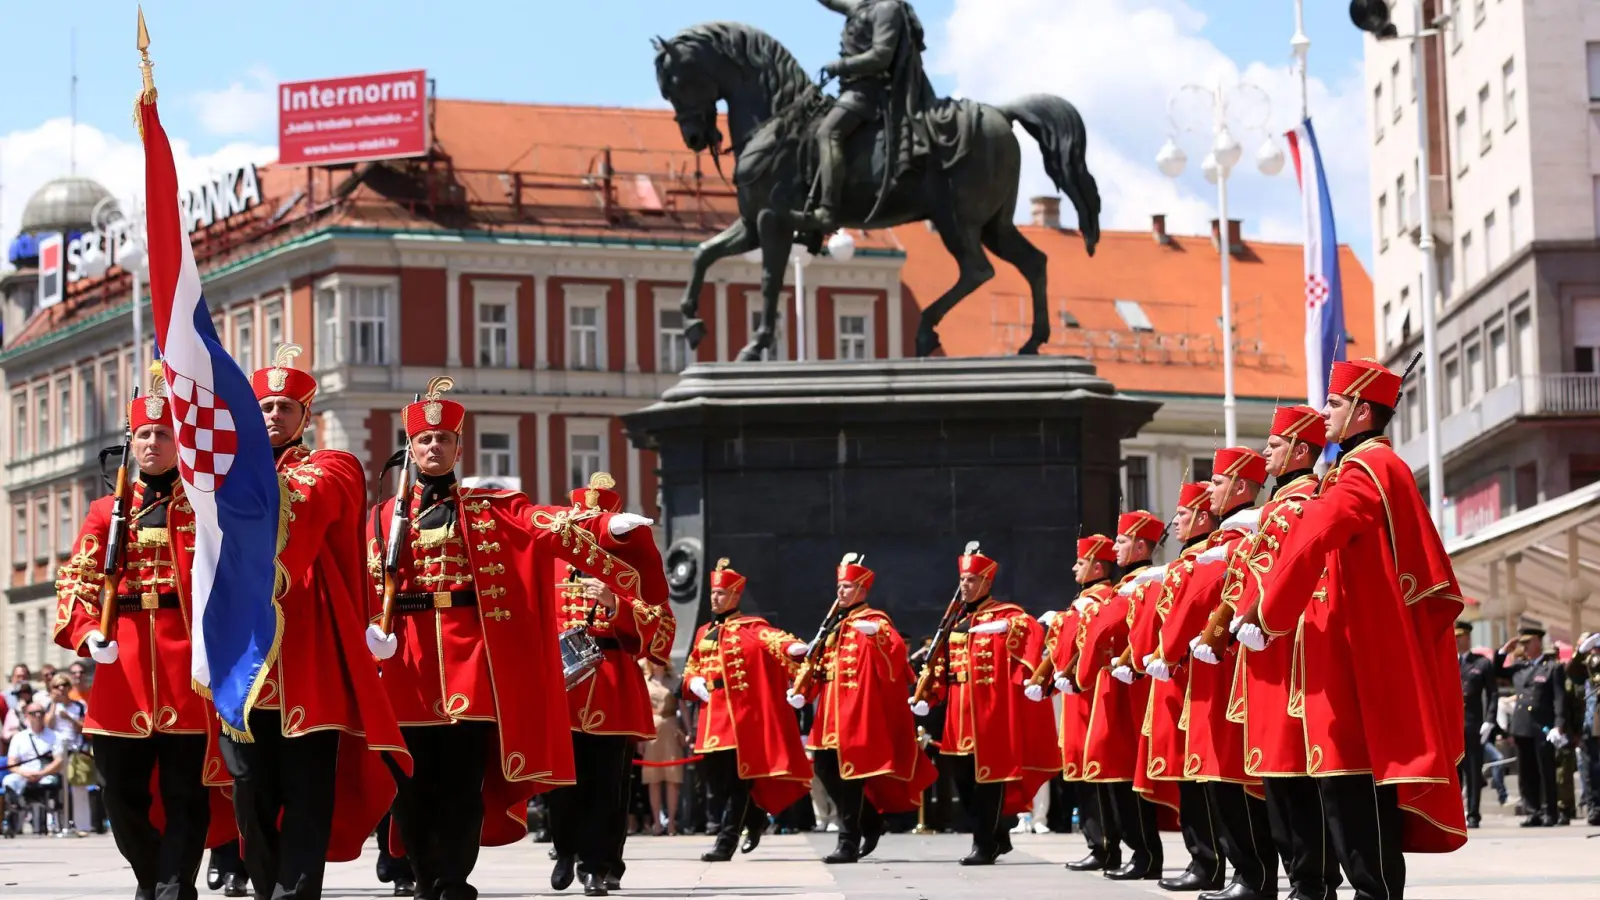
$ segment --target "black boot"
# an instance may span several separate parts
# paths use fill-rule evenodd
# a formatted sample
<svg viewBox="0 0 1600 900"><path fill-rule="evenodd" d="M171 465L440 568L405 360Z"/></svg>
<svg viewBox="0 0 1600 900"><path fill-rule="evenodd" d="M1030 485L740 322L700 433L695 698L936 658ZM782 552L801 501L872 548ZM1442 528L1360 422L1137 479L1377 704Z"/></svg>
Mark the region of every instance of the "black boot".
<svg viewBox="0 0 1600 900"><path fill-rule="evenodd" d="M856 863L862 856L859 839L845 836L841 834L838 839L836 849L830 854L824 857L823 862L827 864L847 864Z"/></svg>
<svg viewBox="0 0 1600 900"><path fill-rule="evenodd" d="M1066 868L1072 871L1093 871L1105 869L1115 869L1120 867L1120 856L1115 854L1108 858L1092 853L1079 860L1065 864Z"/></svg>
<svg viewBox="0 0 1600 900"><path fill-rule="evenodd" d="M1128 880L1158 880L1161 876L1162 868L1160 860L1151 858L1140 859L1136 857L1123 867L1115 869L1107 869L1103 874L1106 878L1119 881Z"/></svg>
<svg viewBox="0 0 1600 900"><path fill-rule="evenodd" d="M1221 866L1218 866L1219 876L1215 881L1206 881L1192 866L1178 876L1170 878L1163 878L1158 881L1158 887L1164 890L1179 892L1198 891L1217 891L1222 889L1224 885L1220 877Z"/></svg>
<svg viewBox="0 0 1600 900"><path fill-rule="evenodd" d="M859 857L864 858L872 853L876 848L882 833L881 823L876 827L869 825L864 828Z"/></svg>
<svg viewBox="0 0 1600 900"><path fill-rule="evenodd" d="M550 882L553 889L557 891L563 891L572 884L575 876L575 856L556 855L556 863L551 874Z"/></svg>
<svg viewBox="0 0 1600 900"><path fill-rule="evenodd" d="M249 882L245 874L241 872L233 872L224 876L223 887L223 896L231 898L249 897L251 893Z"/></svg>
<svg viewBox="0 0 1600 900"><path fill-rule="evenodd" d="M744 854L748 854L754 851L759 845L762 839L765 828L752 827L747 830L745 839L740 848L740 852Z"/></svg>
<svg viewBox="0 0 1600 900"><path fill-rule="evenodd" d="M415 896L415 883L412 874L408 872L396 872L393 876L393 897L404 897ZM243 893L237 896L245 896Z"/></svg>
<svg viewBox="0 0 1600 900"><path fill-rule="evenodd" d="M960 860L960 865L967 866L982 866L993 865L1000 854L997 847L986 847L974 842L971 850L967 856Z"/></svg>
<svg viewBox="0 0 1600 900"><path fill-rule="evenodd" d="M703 854L701 858L703 862L725 862L732 859L735 847L734 843L736 838L725 839L719 835L713 849Z"/></svg>
<svg viewBox="0 0 1600 900"><path fill-rule="evenodd" d="M1274 900L1277 892L1265 893L1254 889L1242 883L1236 881L1223 890L1201 893L1198 900Z"/></svg>
<svg viewBox="0 0 1600 900"><path fill-rule="evenodd" d="M218 861L214 850L210 855L210 861L207 870L206 886L210 890L215 891L221 888L224 882L224 876L218 866Z"/></svg>
<svg viewBox="0 0 1600 900"><path fill-rule="evenodd" d="M604 874L600 872L586 872L583 879L584 896L607 896L608 892L605 882Z"/></svg>

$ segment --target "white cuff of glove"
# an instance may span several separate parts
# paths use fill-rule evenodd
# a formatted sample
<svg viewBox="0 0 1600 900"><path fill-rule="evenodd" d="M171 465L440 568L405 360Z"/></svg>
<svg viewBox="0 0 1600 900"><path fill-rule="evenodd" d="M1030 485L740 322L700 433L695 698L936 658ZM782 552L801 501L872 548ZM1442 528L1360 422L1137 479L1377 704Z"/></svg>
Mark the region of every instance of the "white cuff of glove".
<svg viewBox="0 0 1600 900"><path fill-rule="evenodd" d="M1134 677L1134 673L1130 666L1116 666L1111 671L1112 677L1125 684L1132 684Z"/></svg>
<svg viewBox="0 0 1600 900"><path fill-rule="evenodd" d="M787 702L793 708L798 710L804 707L807 701L804 695L789 691L786 696Z"/></svg>
<svg viewBox="0 0 1600 900"><path fill-rule="evenodd" d="M806 656L810 649L809 645L803 642L795 641L786 646L785 651L789 656L797 659Z"/></svg>
<svg viewBox="0 0 1600 900"><path fill-rule="evenodd" d="M370 653L378 660L386 660L391 658L397 650L397 637L393 634L385 634L377 624L369 624L365 635L366 643Z"/></svg>
<svg viewBox="0 0 1600 900"><path fill-rule="evenodd" d="M1258 652L1264 650L1267 644L1267 638L1259 626L1248 624L1242 624L1237 633L1239 642L1251 650Z"/></svg>
<svg viewBox="0 0 1600 900"><path fill-rule="evenodd" d="M91 631L86 637L86 644L90 651L91 658L98 664L113 664L117 661L119 654L117 641L107 641L103 633L97 629Z"/></svg>
<svg viewBox="0 0 1600 900"><path fill-rule="evenodd" d="M608 530L613 537L622 537L639 527L653 525L653 519L626 512L613 514L608 523Z"/></svg>
<svg viewBox="0 0 1600 900"><path fill-rule="evenodd" d="M695 676L689 683L689 690L702 701L707 702L711 701L711 696L707 686L706 680L700 676Z"/></svg>
<svg viewBox="0 0 1600 900"><path fill-rule="evenodd" d="M996 634L1006 632L1010 626L1009 620L1003 620L993 621L971 627L968 633L977 634Z"/></svg>
<svg viewBox="0 0 1600 900"><path fill-rule="evenodd" d="M908 698L908 703L914 715L921 717L927 716L930 709L929 704L925 701L918 701Z"/></svg>
<svg viewBox="0 0 1600 900"><path fill-rule="evenodd" d="M1168 664L1165 660L1157 658L1150 661L1146 667L1146 672L1152 677L1160 681L1169 681L1171 677L1171 672Z"/></svg>
<svg viewBox="0 0 1600 900"><path fill-rule="evenodd" d="M1024 695L1027 699L1034 702L1041 702L1044 697L1044 691L1042 685L1030 684L1025 687Z"/></svg>
<svg viewBox="0 0 1600 900"><path fill-rule="evenodd" d="M851 623L851 627L863 635L874 636L879 632L880 628L877 622L869 620L860 620Z"/></svg>

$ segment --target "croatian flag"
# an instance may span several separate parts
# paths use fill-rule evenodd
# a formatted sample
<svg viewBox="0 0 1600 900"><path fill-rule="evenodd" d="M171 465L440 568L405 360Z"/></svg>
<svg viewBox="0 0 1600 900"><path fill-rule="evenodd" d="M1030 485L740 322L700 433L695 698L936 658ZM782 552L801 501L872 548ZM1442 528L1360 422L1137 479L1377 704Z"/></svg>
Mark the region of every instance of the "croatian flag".
<svg viewBox="0 0 1600 900"><path fill-rule="evenodd" d="M178 445L180 475L195 516L196 535L190 584L192 613L192 676L197 688L211 697L226 730L236 737L249 738L247 717L277 644L279 624L274 597L281 497L279 481L267 432L248 378L222 346L215 331L177 200L179 191L172 153L153 100L141 103L139 111L145 147L149 280L157 346L164 364Z"/></svg>
<svg viewBox="0 0 1600 900"><path fill-rule="evenodd" d="M1305 349L1308 405L1320 410L1327 401L1327 381L1332 363L1346 359L1345 326L1337 238L1326 177L1312 124L1308 118L1287 135L1301 194L1305 228L1304 251L1306 313Z"/></svg>

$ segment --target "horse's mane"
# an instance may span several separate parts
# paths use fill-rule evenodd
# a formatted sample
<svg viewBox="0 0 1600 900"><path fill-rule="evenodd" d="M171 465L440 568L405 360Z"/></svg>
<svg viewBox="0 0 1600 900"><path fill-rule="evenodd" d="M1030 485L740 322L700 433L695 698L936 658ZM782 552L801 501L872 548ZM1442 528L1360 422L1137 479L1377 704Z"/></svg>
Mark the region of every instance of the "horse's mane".
<svg viewBox="0 0 1600 900"><path fill-rule="evenodd" d="M808 89L815 89L815 84L791 53L775 38L755 27L735 22L709 22L684 29L666 43L690 54L702 48L714 51L758 76L775 114L787 108Z"/></svg>

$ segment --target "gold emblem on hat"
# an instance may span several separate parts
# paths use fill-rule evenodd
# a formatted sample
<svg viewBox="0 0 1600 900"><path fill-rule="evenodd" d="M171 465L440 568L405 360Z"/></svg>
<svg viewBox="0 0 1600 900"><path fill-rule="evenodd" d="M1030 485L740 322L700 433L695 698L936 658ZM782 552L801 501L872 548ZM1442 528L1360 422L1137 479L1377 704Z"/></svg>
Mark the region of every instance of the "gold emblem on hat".
<svg viewBox="0 0 1600 900"><path fill-rule="evenodd" d="M165 399L166 383L164 375L164 367L161 361L152 361L149 371L151 377L149 393L143 398L145 413L146 417L152 419L162 419L165 409Z"/></svg>
<svg viewBox="0 0 1600 900"><path fill-rule="evenodd" d="M730 560L725 557L718 559L716 566L716 570L719 571L727 569L730 564Z"/></svg>
<svg viewBox="0 0 1600 900"><path fill-rule="evenodd" d="M424 420L430 426L439 426L442 422L442 405L439 401L442 395L452 389L454 385L453 379L447 376L436 376L429 381L423 396L426 401L423 408Z"/></svg>
<svg viewBox="0 0 1600 900"><path fill-rule="evenodd" d="M599 501L599 491L613 489L616 485L615 480L609 473L597 471L591 477L585 495L585 505L590 508L597 508Z"/></svg>
<svg viewBox="0 0 1600 900"><path fill-rule="evenodd" d="M294 359L302 354L303 350L299 345L290 343L279 346L275 354L273 367L267 372L267 381L269 389L274 392L279 392L285 389L289 369Z"/></svg>

